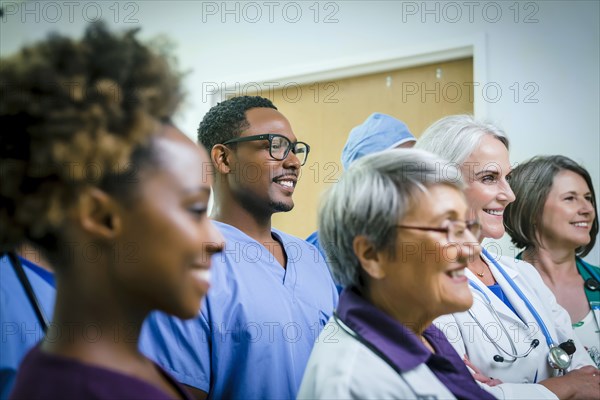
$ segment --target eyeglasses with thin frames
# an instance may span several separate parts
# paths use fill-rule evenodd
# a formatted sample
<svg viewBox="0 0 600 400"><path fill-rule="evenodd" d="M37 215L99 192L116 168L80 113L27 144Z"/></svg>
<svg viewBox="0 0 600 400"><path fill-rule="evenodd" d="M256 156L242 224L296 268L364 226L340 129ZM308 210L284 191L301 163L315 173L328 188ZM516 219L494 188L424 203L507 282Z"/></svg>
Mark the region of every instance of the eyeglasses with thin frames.
<svg viewBox="0 0 600 400"><path fill-rule="evenodd" d="M306 163L310 150L310 146L306 143L300 141L293 143L285 136L278 134L261 134L259 135L254 135L245 137L241 137L229 140L222 144L226 145L243 142L265 140L269 140L269 154L273 159L281 161L286 158L291 150L300 161L301 166Z"/></svg>
<svg viewBox="0 0 600 400"><path fill-rule="evenodd" d="M447 227L427 227L403 225L396 225L397 228L408 229L413 229L427 231L432 231L446 233L448 242L452 243L465 242L467 238L466 233L468 230L475 239L478 239L481 232L481 225L477 220L463 221L455 221L450 221Z"/></svg>

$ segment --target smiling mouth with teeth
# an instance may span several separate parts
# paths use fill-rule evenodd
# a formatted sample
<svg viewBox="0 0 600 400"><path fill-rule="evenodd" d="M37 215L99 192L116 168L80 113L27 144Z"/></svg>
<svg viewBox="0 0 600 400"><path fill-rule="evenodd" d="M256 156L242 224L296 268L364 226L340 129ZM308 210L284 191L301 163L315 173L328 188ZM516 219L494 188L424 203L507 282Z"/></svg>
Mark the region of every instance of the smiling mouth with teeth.
<svg viewBox="0 0 600 400"><path fill-rule="evenodd" d="M289 188L293 188L294 187L294 183L291 181L278 181L277 183L281 185Z"/></svg>
<svg viewBox="0 0 600 400"><path fill-rule="evenodd" d="M577 227L582 227L586 228L590 225L589 224L588 222L573 222L575 223L570 223L573 225Z"/></svg>
<svg viewBox="0 0 600 400"><path fill-rule="evenodd" d="M201 269L197 270L194 270L195 275L200 279L201 279L209 283L210 283L211 279L211 271L208 269Z"/></svg>
<svg viewBox="0 0 600 400"><path fill-rule="evenodd" d="M502 216L503 214L503 210L498 210L484 209L484 213L485 212L491 215L498 216Z"/></svg>
<svg viewBox="0 0 600 400"><path fill-rule="evenodd" d="M462 269L451 270L453 271L448 271L446 274L452 278L457 278L465 276L465 268L460 268Z"/></svg>

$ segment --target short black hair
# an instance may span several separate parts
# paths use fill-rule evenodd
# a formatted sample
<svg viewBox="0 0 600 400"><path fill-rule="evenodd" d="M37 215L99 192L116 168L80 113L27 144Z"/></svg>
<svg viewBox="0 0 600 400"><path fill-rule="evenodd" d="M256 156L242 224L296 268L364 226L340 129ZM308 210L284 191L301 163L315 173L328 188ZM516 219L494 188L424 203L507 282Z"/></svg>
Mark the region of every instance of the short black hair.
<svg viewBox="0 0 600 400"><path fill-rule="evenodd" d="M219 103L210 109L201 122L198 129L198 140L207 150L210 153L214 145L223 143L231 139L238 137L243 130L248 128L249 124L246 118L246 111L255 108L269 108L277 110L277 107L273 104L271 100L258 96L241 96L234 97Z"/></svg>

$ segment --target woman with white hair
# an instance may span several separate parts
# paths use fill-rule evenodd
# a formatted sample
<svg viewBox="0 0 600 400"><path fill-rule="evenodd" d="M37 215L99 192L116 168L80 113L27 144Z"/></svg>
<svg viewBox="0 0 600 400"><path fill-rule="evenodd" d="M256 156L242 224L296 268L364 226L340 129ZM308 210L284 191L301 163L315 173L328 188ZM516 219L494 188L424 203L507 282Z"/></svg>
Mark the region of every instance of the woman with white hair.
<svg viewBox="0 0 600 400"><path fill-rule="evenodd" d="M568 314L558 303L533 266L523 261L492 255L483 248L481 255L470 260L466 272L474 297L474 305L466 312L459 312L439 318L435 323L444 333L469 366L473 366L479 381L499 398L594 398L599 394L600 375L573 332ZM485 238L499 239L504 235L503 213L508 204L514 201L515 197L507 181L511 169L508 152L509 142L504 132L493 125L477 121L467 115L457 115L443 118L428 128L419 140L416 147L433 152L447 160L448 165L459 168L468 187L465 192L470 209L470 218L477 218L481 224L480 242ZM486 385L490 377L505 382L493 387Z"/></svg>
<svg viewBox="0 0 600 400"><path fill-rule="evenodd" d="M479 245L475 239L479 229L477 221L466 221L468 209L462 190L462 182L451 168L443 172L438 169L441 160L427 152L401 149L386 151L365 157L353 164L326 196L319 213L319 226L322 243L329 257L332 273L345 288L340 296L338 308L320 335L311 355L299 392L298 398L348 399L353 398L437 398L488 399L493 397L478 386L459 356L444 336L431 322L440 315L467 310L473 301L464 272L468 260L479 255Z"/></svg>

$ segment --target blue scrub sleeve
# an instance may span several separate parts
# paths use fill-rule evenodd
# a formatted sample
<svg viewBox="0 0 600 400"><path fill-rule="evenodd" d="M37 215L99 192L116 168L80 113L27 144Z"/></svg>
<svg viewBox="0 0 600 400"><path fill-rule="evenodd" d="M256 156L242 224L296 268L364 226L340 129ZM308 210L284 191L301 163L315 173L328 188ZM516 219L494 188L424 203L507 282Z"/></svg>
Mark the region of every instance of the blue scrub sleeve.
<svg viewBox="0 0 600 400"><path fill-rule="evenodd" d="M208 392L210 387L211 371L211 359L209 325L203 313L193 319L184 321L159 312L154 312L145 321L139 343L140 349L143 353L156 362L177 379L179 382L199 389Z"/></svg>

